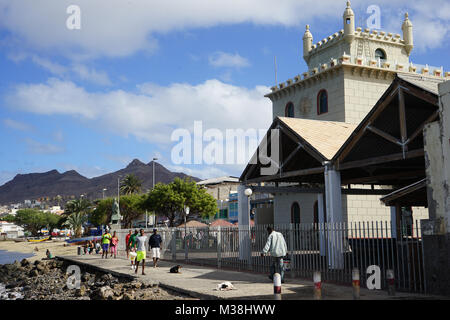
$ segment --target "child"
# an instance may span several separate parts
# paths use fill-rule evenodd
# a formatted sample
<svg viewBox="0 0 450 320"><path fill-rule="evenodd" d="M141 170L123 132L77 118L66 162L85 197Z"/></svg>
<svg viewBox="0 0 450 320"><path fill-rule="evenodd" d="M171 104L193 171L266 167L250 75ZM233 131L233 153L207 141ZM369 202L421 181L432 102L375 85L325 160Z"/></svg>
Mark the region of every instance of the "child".
<svg viewBox="0 0 450 320"><path fill-rule="evenodd" d="M135 262L137 254L135 251L136 251L136 249L132 247L131 248L129 254L130 259L131 263L131 270L135 270L136 268Z"/></svg>

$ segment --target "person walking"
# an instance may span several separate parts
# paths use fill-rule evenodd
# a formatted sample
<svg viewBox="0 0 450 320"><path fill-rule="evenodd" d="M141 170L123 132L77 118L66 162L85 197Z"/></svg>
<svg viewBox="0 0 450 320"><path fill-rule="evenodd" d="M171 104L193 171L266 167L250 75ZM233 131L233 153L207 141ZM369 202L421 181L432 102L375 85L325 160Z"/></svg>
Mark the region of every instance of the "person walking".
<svg viewBox="0 0 450 320"><path fill-rule="evenodd" d="M116 231L114 231L111 240L111 246L110 244L111 250L110 256L111 258L114 253L114 258L116 258L117 253L117 249L119 240L116 234Z"/></svg>
<svg viewBox="0 0 450 320"><path fill-rule="evenodd" d="M269 277L272 281L275 273L279 273L281 277L281 282L284 283L284 263L283 258L287 253L287 246L284 238L282 233L275 231L271 226L267 227L267 231L269 235L266 243L261 253L262 257L269 252L272 258L272 264L270 268L271 273Z"/></svg>
<svg viewBox="0 0 450 320"><path fill-rule="evenodd" d="M107 260L108 252L108 251L110 243L112 237L110 233L107 230L103 235L101 241L102 239L102 258L103 260L104 255Z"/></svg>
<svg viewBox="0 0 450 320"><path fill-rule="evenodd" d="M137 275L138 271L140 262L142 261L142 275L145 275L144 269L145 269L146 252L146 248L147 236L145 236L144 229L140 229L140 236L136 237L136 243L137 249L136 254L137 252L136 261L136 268L135 272Z"/></svg>
<svg viewBox="0 0 450 320"><path fill-rule="evenodd" d="M129 241L130 237L132 234L132 230L130 229L128 234L126 235L125 240L126 251L127 259L129 258L129 254L130 250Z"/></svg>
<svg viewBox="0 0 450 320"><path fill-rule="evenodd" d="M160 258L160 249L162 241L161 235L157 234L157 229L153 229L153 233L149 240L149 245L151 249L154 267L155 268L157 267L157 263Z"/></svg>
<svg viewBox="0 0 450 320"><path fill-rule="evenodd" d="M129 239L129 243L128 244L129 248L135 248L136 250L136 238L138 237L139 233L137 229L136 228L134 234L131 235Z"/></svg>

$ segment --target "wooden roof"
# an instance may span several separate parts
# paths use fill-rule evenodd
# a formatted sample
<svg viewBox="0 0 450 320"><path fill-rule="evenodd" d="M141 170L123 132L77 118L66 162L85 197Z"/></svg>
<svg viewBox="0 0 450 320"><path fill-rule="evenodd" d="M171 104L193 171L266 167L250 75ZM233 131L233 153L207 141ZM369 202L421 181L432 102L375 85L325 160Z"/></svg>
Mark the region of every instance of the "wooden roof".
<svg viewBox="0 0 450 320"><path fill-rule="evenodd" d="M336 153L358 125L341 122L310 120L295 118L279 117L280 120L300 137L304 139L308 143L328 160L332 159Z"/></svg>

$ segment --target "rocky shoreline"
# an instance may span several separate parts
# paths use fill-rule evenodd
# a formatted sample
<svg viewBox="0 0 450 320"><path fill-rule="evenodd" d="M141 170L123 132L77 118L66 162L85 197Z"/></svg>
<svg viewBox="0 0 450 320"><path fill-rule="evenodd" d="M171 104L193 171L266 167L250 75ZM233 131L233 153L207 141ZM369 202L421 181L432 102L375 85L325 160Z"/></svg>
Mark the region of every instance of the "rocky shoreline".
<svg viewBox="0 0 450 320"><path fill-rule="evenodd" d="M70 289L67 285L68 279L70 275L65 273L69 264L62 261L54 259L50 260L37 260L33 263L24 258L21 262L16 261L12 264L0 265L0 300L120 300L189 300L193 299L177 293L167 291L155 285L149 285L136 280L131 280L115 277L108 273L103 273L99 272L91 273L85 271L81 273L80 285L78 289Z"/></svg>

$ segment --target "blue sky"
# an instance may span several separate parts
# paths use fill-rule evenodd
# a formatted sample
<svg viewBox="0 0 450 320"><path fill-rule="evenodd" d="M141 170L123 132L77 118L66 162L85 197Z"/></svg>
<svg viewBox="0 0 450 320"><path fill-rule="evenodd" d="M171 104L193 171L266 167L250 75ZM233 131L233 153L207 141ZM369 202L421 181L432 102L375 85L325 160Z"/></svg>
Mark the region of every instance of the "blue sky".
<svg viewBox="0 0 450 320"><path fill-rule="evenodd" d="M243 128L266 129L271 121L271 103L264 95L274 83L274 56L277 56L278 80L284 81L307 70L302 55L302 38L306 24L310 24L315 43L341 29L345 1L286 0L277 2L264 0L217 1L213 0L131 1L0 0L0 185L11 179L18 173L41 172L56 169L62 172L73 169L88 177L96 176L122 168L135 157L147 163L156 155L167 168L206 178L227 174L239 175L244 165L176 165L171 160L171 150L175 143L170 140L171 131L178 128L192 129L194 120L202 120L205 128ZM352 1L358 26L370 16L366 12L368 5L377 4L381 9L381 29L400 34L404 12L409 11L414 27L415 46L411 58L414 63L442 66L449 71L450 1L417 2L399 0L385 1ZM72 4L80 5L81 13L81 30L68 30L66 8Z"/></svg>

